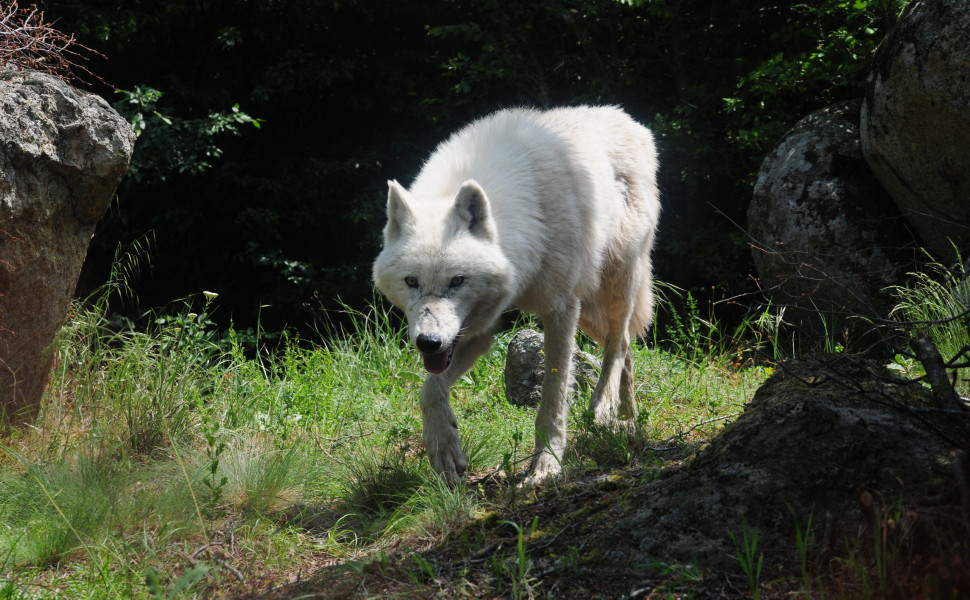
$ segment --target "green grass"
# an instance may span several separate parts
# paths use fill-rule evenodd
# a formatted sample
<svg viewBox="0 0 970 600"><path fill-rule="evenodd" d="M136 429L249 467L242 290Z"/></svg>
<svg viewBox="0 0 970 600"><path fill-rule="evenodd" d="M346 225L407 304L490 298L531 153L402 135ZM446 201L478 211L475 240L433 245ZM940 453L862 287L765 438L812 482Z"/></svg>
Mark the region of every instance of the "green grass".
<svg viewBox="0 0 970 600"><path fill-rule="evenodd" d="M495 472L524 467L532 449L534 411L505 402L503 379L506 346L514 331L499 333L492 351L453 387L453 400L472 474L505 492L485 494L481 485L445 486L431 471L422 449L418 391L424 376L420 361L382 307L352 314L353 331L331 333L315 345L284 339L275 353L246 351L234 332L219 337L209 317L216 301L201 295L146 318L141 329L107 320L101 304L75 309L56 346L56 363L37 423L0 438L0 598L164 598L217 597L245 569L248 577L298 571L308 556L364 561L401 539L440 539L503 503L523 498ZM711 356L699 351L681 356L635 345L640 418L635 430L621 432L593 427L584 408L589 398L577 398L571 410L571 447L564 461L567 472L652 462L650 447L672 446L711 435L742 408L769 368L731 368L729 356ZM525 592L528 582L521 546L515 560L501 566L511 593Z"/></svg>

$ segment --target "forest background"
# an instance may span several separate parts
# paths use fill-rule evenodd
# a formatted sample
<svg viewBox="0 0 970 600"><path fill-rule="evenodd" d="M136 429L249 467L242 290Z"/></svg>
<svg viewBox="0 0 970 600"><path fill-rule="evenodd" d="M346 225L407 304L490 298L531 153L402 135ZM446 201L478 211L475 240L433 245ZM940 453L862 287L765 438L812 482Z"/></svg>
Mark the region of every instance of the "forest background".
<svg viewBox="0 0 970 600"><path fill-rule="evenodd" d="M466 122L502 107L616 103L655 131L661 159L662 220L655 262L658 278L709 300L731 299L757 290L745 229L745 214L756 172L765 154L797 119L831 102L863 96L867 61L901 9L903 1L679 0L402 1L236 0L52 0L39 3L53 25L104 56L82 52L79 85L102 95L133 123L139 136L131 168L93 239L77 294L83 297L105 282L119 252L147 256L128 282L135 297L113 308L129 317L205 290L220 293L215 320L243 331L258 326L265 331L313 328L343 303L356 308L374 300L369 268L379 249L388 178L408 184L436 144ZM744 310L744 303L721 302L718 311Z"/></svg>

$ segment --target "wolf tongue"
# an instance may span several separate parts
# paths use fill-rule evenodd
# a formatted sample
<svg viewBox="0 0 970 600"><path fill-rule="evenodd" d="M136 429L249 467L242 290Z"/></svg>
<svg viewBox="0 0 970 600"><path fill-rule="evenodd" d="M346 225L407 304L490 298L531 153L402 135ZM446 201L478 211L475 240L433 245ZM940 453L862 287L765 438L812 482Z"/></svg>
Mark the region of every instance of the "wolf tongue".
<svg viewBox="0 0 970 600"><path fill-rule="evenodd" d="M422 354L425 368L430 373L437 374L442 372L448 367L448 355L445 351L440 353L430 354Z"/></svg>

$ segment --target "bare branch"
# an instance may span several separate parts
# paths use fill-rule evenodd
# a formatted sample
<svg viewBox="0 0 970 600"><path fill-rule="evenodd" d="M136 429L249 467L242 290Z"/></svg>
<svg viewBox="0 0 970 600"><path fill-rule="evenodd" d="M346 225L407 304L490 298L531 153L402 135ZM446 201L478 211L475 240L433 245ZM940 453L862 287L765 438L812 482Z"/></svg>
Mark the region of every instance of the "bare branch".
<svg viewBox="0 0 970 600"><path fill-rule="evenodd" d="M938 407L957 410L962 409L963 405L956 394L947 374L946 367L939 352L928 335L924 333L919 333L910 342L911 348L915 351L919 360L923 366L932 390L934 400Z"/></svg>
<svg viewBox="0 0 970 600"><path fill-rule="evenodd" d="M21 69L32 69L56 76L66 81L82 80L74 71L78 69L104 83L102 79L76 61L86 59L83 53L89 53L104 57L101 53L86 47L76 41L74 35L64 34L45 21L44 12L33 7L20 10L17 0L12 0L6 8L0 8L0 67L11 65Z"/></svg>

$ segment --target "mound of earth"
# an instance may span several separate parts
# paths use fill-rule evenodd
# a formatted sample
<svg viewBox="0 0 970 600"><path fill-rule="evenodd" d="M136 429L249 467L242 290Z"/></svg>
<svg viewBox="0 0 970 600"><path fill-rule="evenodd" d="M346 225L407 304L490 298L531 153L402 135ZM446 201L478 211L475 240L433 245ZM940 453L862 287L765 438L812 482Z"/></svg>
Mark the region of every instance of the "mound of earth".
<svg viewBox="0 0 970 600"><path fill-rule="evenodd" d="M727 531L740 540L745 528L759 533L758 548L780 566L797 559L796 528L805 531L810 519L813 525L811 554L818 556L868 528L888 510L911 515L912 535L931 539L938 527L962 526L957 522L938 522L929 515L917 516L920 507L959 507L965 515L970 469L965 455L970 439L970 422L966 411L949 412L934 408L931 391L921 385L910 383L886 368L854 356L835 356L787 363L777 370L757 392L743 414L700 451L688 465L662 480L644 485L632 498L633 510L607 534L618 547L628 548L631 563L696 561L711 566L733 565L738 546Z"/></svg>

